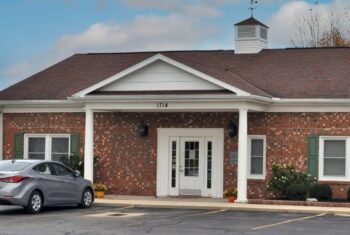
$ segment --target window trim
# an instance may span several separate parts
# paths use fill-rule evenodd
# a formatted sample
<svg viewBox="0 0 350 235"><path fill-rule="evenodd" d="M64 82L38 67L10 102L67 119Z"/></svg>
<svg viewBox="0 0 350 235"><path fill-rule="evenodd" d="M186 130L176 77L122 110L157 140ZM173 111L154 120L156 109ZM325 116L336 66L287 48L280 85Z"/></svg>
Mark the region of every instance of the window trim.
<svg viewBox="0 0 350 235"><path fill-rule="evenodd" d="M350 173L349 175L350 169L350 137L348 136L320 136L319 139L319 153L318 158L319 162L318 167L318 171L319 181L349 181L350 179ZM345 176L324 176L324 141L326 140L344 140L345 142Z"/></svg>
<svg viewBox="0 0 350 235"><path fill-rule="evenodd" d="M29 142L29 138L45 138L45 160L47 160L51 161L52 159L52 138L68 138L68 156L72 155L71 154L71 135L69 134L42 134L33 133L29 134L24 134L24 152L23 150L24 155L24 159L28 159L29 151L28 152Z"/></svg>
<svg viewBox="0 0 350 235"><path fill-rule="evenodd" d="M265 179L266 177L266 135L248 135L248 142L247 146L248 146L247 154L248 158L247 165L248 175L247 173L248 179ZM251 144L252 140L256 140L254 139L263 140L263 173L261 174L251 174Z"/></svg>

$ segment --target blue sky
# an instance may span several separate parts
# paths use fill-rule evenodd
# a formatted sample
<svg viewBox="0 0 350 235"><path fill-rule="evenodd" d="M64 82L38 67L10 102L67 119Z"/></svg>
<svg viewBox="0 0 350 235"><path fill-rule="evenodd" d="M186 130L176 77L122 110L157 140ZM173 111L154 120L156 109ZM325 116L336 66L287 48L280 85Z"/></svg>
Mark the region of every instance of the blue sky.
<svg viewBox="0 0 350 235"><path fill-rule="evenodd" d="M250 16L248 9L249 0L0 0L0 26L2 33L0 39L0 90L75 53L160 50L199 49L233 49L233 24ZM256 18L270 25L270 47L285 47L289 45L288 32L292 31L291 27L297 11L312 6L313 1L260 0L255 13ZM336 4L345 4L340 0L320 0L319 4L326 7ZM346 0L345 5L350 1Z"/></svg>

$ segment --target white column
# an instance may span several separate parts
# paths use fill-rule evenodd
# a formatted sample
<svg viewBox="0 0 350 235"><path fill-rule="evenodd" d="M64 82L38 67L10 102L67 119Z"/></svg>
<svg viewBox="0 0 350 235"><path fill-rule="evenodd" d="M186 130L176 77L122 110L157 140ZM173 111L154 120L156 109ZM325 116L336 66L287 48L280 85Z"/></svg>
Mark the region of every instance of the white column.
<svg viewBox="0 0 350 235"><path fill-rule="evenodd" d="M3 158L3 114L4 113L0 112L0 160L4 159Z"/></svg>
<svg viewBox="0 0 350 235"><path fill-rule="evenodd" d="M239 124L238 145L238 164L237 185L238 194L237 197L237 202L240 203L247 203L247 167L247 153L248 129L247 131L248 123L248 113L247 109L240 109L239 112Z"/></svg>
<svg viewBox="0 0 350 235"><path fill-rule="evenodd" d="M84 178L93 181L93 131L94 133L93 126L94 122L93 121L93 111L90 109L86 109L85 114L85 138L84 159Z"/></svg>

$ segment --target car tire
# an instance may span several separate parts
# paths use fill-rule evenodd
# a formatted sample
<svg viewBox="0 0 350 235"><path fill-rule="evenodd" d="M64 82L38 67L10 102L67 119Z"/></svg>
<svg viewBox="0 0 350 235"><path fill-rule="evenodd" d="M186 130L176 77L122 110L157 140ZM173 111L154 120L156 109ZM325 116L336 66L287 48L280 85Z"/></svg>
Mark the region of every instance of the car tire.
<svg viewBox="0 0 350 235"><path fill-rule="evenodd" d="M89 208L91 207L94 200L94 196L92 190L88 188L86 188L83 193L82 196L81 201L79 205L80 208Z"/></svg>
<svg viewBox="0 0 350 235"><path fill-rule="evenodd" d="M33 191L30 196L28 200L28 203L26 207L25 208L27 212L31 214L35 214L39 213L42 209L43 205L43 198L42 194L38 191Z"/></svg>

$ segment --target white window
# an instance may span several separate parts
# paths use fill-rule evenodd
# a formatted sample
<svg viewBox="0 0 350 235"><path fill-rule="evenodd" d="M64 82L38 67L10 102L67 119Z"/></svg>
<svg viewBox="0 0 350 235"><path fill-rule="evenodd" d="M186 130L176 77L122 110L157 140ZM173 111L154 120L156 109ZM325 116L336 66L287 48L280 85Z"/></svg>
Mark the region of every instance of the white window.
<svg viewBox="0 0 350 235"><path fill-rule="evenodd" d="M70 134L24 134L24 159L38 159L58 161L63 157L68 157L70 154Z"/></svg>
<svg viewBox="0 0 350 235"><path fill-rule="evenodd" d="M251 179L265 179L266 157L266 137L264 136L248 136L248 178Z"/></svg>
<svg viewBox="0 0 350 235"><path fill-rule="evenodd" d="M319 180L333 180L346 181L350 180L349 173L348 175L349 169L349 165L350 161L349 157L350 151L349 152L350 137L320 137L319 152Z"/></svg>

